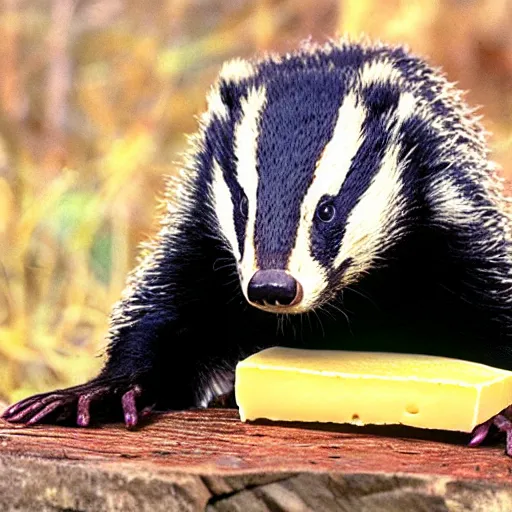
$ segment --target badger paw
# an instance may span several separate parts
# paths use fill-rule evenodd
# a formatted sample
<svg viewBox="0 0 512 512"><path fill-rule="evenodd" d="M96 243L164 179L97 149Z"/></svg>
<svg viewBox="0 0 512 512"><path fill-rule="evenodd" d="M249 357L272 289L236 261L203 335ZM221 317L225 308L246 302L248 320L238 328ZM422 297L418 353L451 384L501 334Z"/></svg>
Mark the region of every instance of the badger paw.
<svg viewBox="0 0 512 512"><path fill-rule="evenodd" d="M512 458L512 405L511 405L492 418L473 429L472 438L469 443L470 448L480 445L489 435L490 430L495 427L501 432L506 433L506 442L505 453Z"/></svg>
<svg viewBox="0 0 512 512"><path fill-rule="evenodd" d="M9 407L1 416L7 421L13 423L21 423L29 426L43 421L56 422L69 419L75 415L77 426L89 426L91 417L91 404L95 403L101 412L108 414L112 407L120 399L125 426L132 429L138 422L140 417L145 416L151 412L152 406L141 408L137 407L137 398L143 394L142 388L137 384L131 384L115 381L102 380L98 379L85 384L65 389L37 395L27 398Z"/></svg>

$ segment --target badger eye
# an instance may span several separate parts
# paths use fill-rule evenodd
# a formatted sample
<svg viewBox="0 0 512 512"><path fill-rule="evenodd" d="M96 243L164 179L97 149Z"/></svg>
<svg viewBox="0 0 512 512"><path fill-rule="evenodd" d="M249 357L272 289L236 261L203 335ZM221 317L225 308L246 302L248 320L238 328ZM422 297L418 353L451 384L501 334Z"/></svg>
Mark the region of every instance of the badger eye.
<svg viewBox="0 0 512 512"><path fill-rule="evenodd" d="M248 200L244 193L240 200L240 205L239 203L240 211L241 213L244 218L247 218L248 214Z"/></svg>
<svg viewBox="0 0 512 512"><path fill-rule="evenodd" d="M336 213L336 209L334 205L330 202L324 202L318 206L316 212L316 216L321 222L328 223L333 220Z"/></svg>

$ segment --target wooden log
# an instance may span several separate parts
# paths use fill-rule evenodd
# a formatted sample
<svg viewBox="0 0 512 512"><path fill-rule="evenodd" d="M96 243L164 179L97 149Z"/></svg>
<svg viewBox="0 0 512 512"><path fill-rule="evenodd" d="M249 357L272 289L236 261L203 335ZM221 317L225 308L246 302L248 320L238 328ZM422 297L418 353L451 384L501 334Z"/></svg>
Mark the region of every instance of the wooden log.
<svg viewBox="0 0 512 512"><path fill-rule="evenodd" d="M0 423L0 510L169 511L207 510L212 511L325 511L336 510L373 511L512 510L512 460L504 455L502 445L470 449L465 446L469 436L400 428L363 428L329 425L241 423L236 410L211 409L158 415L136 430L128 431L121 424L91 428L41 426L26 428Z"/></svg>

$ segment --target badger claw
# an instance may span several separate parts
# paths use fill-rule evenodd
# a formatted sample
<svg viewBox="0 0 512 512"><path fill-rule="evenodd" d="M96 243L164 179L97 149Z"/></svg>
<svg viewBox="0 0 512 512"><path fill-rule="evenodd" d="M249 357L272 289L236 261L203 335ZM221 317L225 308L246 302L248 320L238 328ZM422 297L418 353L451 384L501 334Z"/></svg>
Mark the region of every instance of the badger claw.
<svg viewBox="0 0 512 512"><path fill-rule="evenodd" d="M58 413L49 421L56 422L70 418L75 412L76 416L76 425L85 427L89 425L91 417L90 408L92 402L108 401L110 402L121 394L121 404L126 428L132 428L138 423L139 417L147 416L153 407L144 407L139 414L137 409L136 400L142 393L142 388L136 384L125 384L118 382L93 381L83 385L44 394L36 395L25 399L11 406L4 411L2 418L11 423L21 423L27 425L32 425L48 419L51 413Z"/></svg>
<svg viewBox="0 0 512 512"><path fill-rule="evenodd" d="M476 427L475 428L472 433L472 437L468 445L472 447L478 446L487 438L492 427L496 427L499 431L506 434L506 443L505 452L507 455L512 457L512 405L511 405L492 418Z"/></svg>
<svg viewBox="0 0 512 512"><path fill-rule="evenodd" d="M38 395L25 399L10 407L4 412L2 417L8 421L14 423L21 423L32 424L38 421L58 407L65 404L69 401L57 393L50 393L46 395Z"/></svg>
<svg viewBox="0 0 512 512"><path fill-rule="evenodd" d="M137 424L138 420L138 416L136 404L136 397L141 394L141 390L139 386L134 386L132 389L123 394L122 399L122 404L125 424L127 428L132 428Z"/></svg>
<svg viewBox="0 0 512 512"><path fill-rule="evenodd" d="M99 387L83 394L79 395L77 406L77 417L76 421L78 426L88 426L90 422L90 405L93 400L99 398L106 393L108 393L108 387L102 386L104 387Z"/></svg>

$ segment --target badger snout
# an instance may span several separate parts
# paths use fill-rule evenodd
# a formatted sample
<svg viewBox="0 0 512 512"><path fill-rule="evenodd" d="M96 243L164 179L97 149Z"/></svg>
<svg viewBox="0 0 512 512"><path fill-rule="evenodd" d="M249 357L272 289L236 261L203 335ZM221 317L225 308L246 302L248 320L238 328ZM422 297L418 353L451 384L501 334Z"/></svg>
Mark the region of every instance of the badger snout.
<svg viewBox="0 0 512 512"><path fill-rule="evenodd" d="M250 302L257 306L265 308L269 306L286 309L288 307L296 305L301 301L303 294L302 286L295 278L283 270L259 270L255 272L248 284L247 295Z"/></svg>

